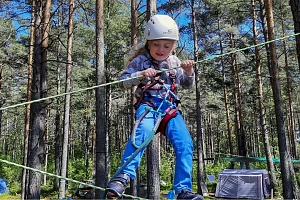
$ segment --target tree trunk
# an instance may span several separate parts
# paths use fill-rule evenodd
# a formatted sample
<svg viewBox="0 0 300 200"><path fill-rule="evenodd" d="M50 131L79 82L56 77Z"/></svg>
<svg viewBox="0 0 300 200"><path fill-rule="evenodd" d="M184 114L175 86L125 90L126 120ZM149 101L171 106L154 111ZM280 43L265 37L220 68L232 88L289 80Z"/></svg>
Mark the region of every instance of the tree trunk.
<svg viewBox="0 0 300 200"><path fill-rule="evenodd" d="M214 150L214 136L212 117L211 113L209 113L208 116L208 131L209 135L208 133L209 139L208 137L210 146L209 149L210 147L209 152L209 158L213 158L215 157Z"/></svg>
<svg viewBox="0 0 300 200"><path fill-rule="evenodd" d="M35 70L33 70L32 91L32 99L34 100L47 97L47 59L48 37L48 33L50 28L49 24L50 14L51 0L47 0L45 3L45 7L44 14L42 9L43 7L42 1L36 1L35 31L34 54L34 64ZM31 130L29 144L29 161L28 166L40 170L42 169L42 165L44 161L45 151L45 145L44 138L45 134L46 112L46 102L36 102L31 105L32 110L31 117ZM28 194L25 194L25 198L32 199L39 199L40 197L41 174L33 171L29 171L29 175Z"/></svg>
<svg viewBox="0 0 300 200"><path fill-rule="evenodd" d="M92 157L92 177L94 177L95 179L96 175L96 124L94 124L93 129L94 130L93 133L92 149L93 154Z"/></svg>
<svg viewBox="0 0 300 200"><path fill-rule="evenodd" d="M239 72L239 68L236 59L236 54L232 54L231 57L232 73L234 81L234 93L235 115L235 126L237 138L238 152L239 156L247 156L246 137L244 129L243 121L243 117L241 101L241 90ZM235 47L234 36L231 32L230 37L231 48L234 49ZM244 168L244 164L246 165L246 169L249 169L249 163L247 162L241 162L240 164L240 168L242 169Z"/></svg>
<svg viewBox="0 0 300 200"><path fill-rule="evenodd" d="M137 9L138 11L137 4L137 0L131 0L131 46L135 47L135 49L137 49L136 46L138 42L137 38L138 34L138 29L137 20L138 14ZM130 93L130 130L132 130L134 125L135 118L135 114L134 105L136 102L134 92L136 88L137 87L132 87ZM130 191L132 195L136 196L140 196L138 187L139 177L138 168L136 171L136 175L135 179L131 180L130 185Z"/></svg>
<svg viewBox="0 0 300 200"><path fill-rule="evenodd" d="M224 100L226 115L226 120L228 139L230 156L234 155L232 140L231 126L230 119L229 109L228 100L227 89L226 80L225 65L224 61L224 57L221 57L222 74L223 84L224 82L223 91ZM223 51L223 41L220 28L220 18L218 21L218 28L219 40L220 50L221 56L224 52ZM234 162L231 162L230 168L233 169L234 169Z"/></svg>
<svg viewBox="0 0 300 200"><path fill-rule="evenodd" d="M196 98L196 113L197 135L197 147L196 145L197 153L197 193L204 195L206 195L207 191L207 187L206 189L205 184L204 167L205 167L204 163L203 142L202 124L201 120L202 120L201 106L200 101L201 103L200 92L200 84L198 71L198 65L196 64L195 66L195 70ZM194 56L195 62L199 61L198 60L198 49L197 40L198 42L197 35L196 27L195 6L194 8L195 1L193 0L191 1L192 17L192 28L193 32L194 48Z"/></svg>
<svg viewBox="0 0 300 200"><path fill-rule="evenodd" d="M109 135L111 128L111 124L112 106L112 95L111 86L109 85L105 87L105 105L106 123L105 127L106 127L105 137L103 137L107 140L104 142L108 145L105 146L106 150L105 149L106 155L106 172L105 177L109 178L111 166L110 153L109 155L110 150L109 139ZM110 72L110 67L107 67L105 64L105 70L103 70L109 74ZM106 79L106 83L108 83L110 82L110 78L107 74Z"/></svg>
<svg viewBox="0 0 300 200"><path fill-rule="evenodd" d="M300 4L299 0L290 0L290 4L293 16L294 26L294 32L296 33L300 33ZM298 62L299 72L300 70L300 35L296 35L296 47Z"/></svg>
<svg viewBox="0 0 300 200"><path fill-rule="evenodd" d="M32 1L31 9L31 19L30 40L29 50L28 65L28 72L27 93L27 102L31 101L31 97L32 77L32 71L33 61L34 49L35 27L34 23L35 15L35 1ZM28 164L28 138L30 130L29 131L30 123L30 112L31 104L27 104L26 107L25 121L24 140L24 150L23 165L27 166ZM22 186L21 199L25 199L25 197L27 186L26 186L28 182L26 176L27 178L27 171L24 167L22 170Z"/></svg>
<svg viewBox="0 0 300 200"><path fill-rule="evenodd" d="M61 97L57 97L56 102L56 108L55 106L56 111L55 118L55 142L55 173L57 174L61 174L61 170L62 152L62 142L61 121ZM56 73L57 71L56 80L56 95L60 94L61 90L61 80L60 76L61 72L60 66L61 67L60 61L61 47L61 41L59 40L58 42L56 58L57 64ZM58 27L60 28L62 24L62 7L61 9L62 2L63 1L59 0L58 8ZM59 178L55 178L54 185L54 189L59 190L59 182L60 182Z"/></svg>
<svg viewBox="0 0 300 200"><path fill-rule="evenodd" d="M289 118L288 122L288 127L290 127L288 132L290 137L289 136L291 150L289 151L292 153L292 157L298 159L299 155L298 154L298 145L296 140L297 138L296 137L294 119L294 115L292 97L291 78L290 74L289 69L288 57L286 40L281 40L283 44L284 56L285 67L286 77L286 83L288 102ZM282 37L286 36L285 35L284 17L282 11L282 1L280 1L280 11L281 19Z"/></svg>
<svg viewBox="0 0 300 200"><path fill-rule="evenodd" d="M85 158L85 169L86 167L85 174L85 178L88 179L89 179L89 166L90 150L89 145L90 147L90 135L92 131L91 118L91 111L92 107L91 98L91 91L87 91L86 96L86 114L85 118L86 122L86 128L84 140Z"/></svg>
<svg viewBox="0 0 300 200"><path fill-rule="evenodd" d="M260 123L257 122L257 118L258 114L259 116L261 115L257 113L260 113L259 109L257 109L256 100L256 98L254 98L252 99L253 107L253 118L254 136L253 136L254 138L252 143L253 145L253 154L256 157L261 157L261 153L260 144L261 140L260 135L261 135L259 131L260 129L258 127ZM257 98L261 98L259 96L259 94ZM257 92L256 96L258 94ZM265 116L264 117L265 119Z"/></svg>
<svg viewBox="0 0 300 200"><path fill-rule="evenodd" d="M150 20L151 17L157 13L156 4L156 0L147 0L147 21Z"/></svg>
<svg viewBox="0 0 300 200"><path fill-rule="evenodd" d="M160 142L159 140L160 138L158 134L156 134L148 146L146 151L147 153L147 172L148 170L147 177L147 191L148 195L147 198L150 199L160 199L160 179L159 175L160 163L160 152L159 154L160 146ZM151 16L155 15L156 13L156 0L147 0L147 21L150 20Z"/></svg>
<svg viewBox="0 0 300 200"><path fill-rule="evenodd" d="M218 117L217 121L218 120L217 124L216 133L216 140L217 144L216 151L217 156L215 156L215 160L212 162L215 163L220 161L221 150L220 146L221 142L221 136L223 139L223 132L219 129L220 125L220 120Z"/></svg>
<svg viewBox="0 0 300 200"><path fill-rule="evenodd" d="M56 100L56 105L55 124L55 173L57 174L61 174L61 170L62 154L62 142L61 123L61 99L59 96ZM60 67L58 63L57 70L57 94L60 94ZM58 190L59 188L59 184L60 180L57 178L55 178L54 185L54 189Z"/></svg>
<svg viewBox="0 0 300 200"><path fill-rule="evenodd" d="M105 188L108 178L107 176L103 177L103 174L106 175L107 171L106 165L107 161L106 154L107 156L107 146L106 141L107 143L106 133L105 100L105 87L101 87L96 89L96 148L96 185L100 187ZM104 29L103 31L104 25L104 0L96 0L96 77L97 85L105 84L104 51ZM95 199L101 199L105 192L96 189Z"/></svg>
<svg viewBox="0 0 300 200"><path fill-rule="evenodd" d="M263 102L263 90L262 86L261 67L261 62L260 56L259 47L255 47L255 58L257 82L258 94L257 96L259 109L259 115L261 131L262 135L263 135L264 147L266 158L268 168L269 176L270 174L271 190L272 188L274 192L275 191L277 187L277 183L274 164L272 159L272 155L270 150L269 135L267 128L265 113L265 110ZM257 39L256 20L257 18L255 10L255 0L252 0L253 25L253 33L254 45L257 45Z"/></svg>
<svg viewBox="0 0 300 200"><path fill-rule="evenodd" d="M41 43L42 51L42 60L41 67L42 65L41 74L41 89L42 87L41 94L41 98L45 98L47 95L47 57L48 47L49 35L51 24L48 22L50 22L50 18L51 0L47 0L45 6L44 14L43 19L43 24L42 45ZM45 138L45 145L44 150L45 148L45 157L44 170L47 171L48 153L48 125L47 121L48 122L47 118L48 118L49 107L48 104L45 110L46 113L45 118L45 132L44 130ZM46 175L44 175L44 185L46 185Z"/></svg>
<svg viewBox="0 0 300 200"><path fill-rule="evenodd" d="M72 53L73 31L73 15L75 4L74 6L75 2L74 0L70 0L69 3L69 17L68 34L67 55L66 76L65 92L66 94L65 98L64 113L63 139L62 144L62 151L61 172L61 176L65 178L67 177L68 159L69 153L68 155L69 149L69 144L70 122L70 118L71 96L69 93L71 90L72 65ZM66 182L64 179L60 179L59 197L60 199L65 197L66 191Z"/></svg>
<svg viewBox="0 0 300 200"><path fill-rule="evenodd" d="M288 150L288 146L286 138L286 135L284 127L284 117L283 113L281 92L279 78L278 64L277 59L275 42L269 43L270 51L270 60L271 64L270 69L271 83L273 95L275 109L277 130L278 136L278 143L280 155L281 176L282 180L283 191L283 195L284 199L294 199L292 198L298 199L297 194L298 193L297 188L297 184L296 180L294 176L294 170L292 164L290 155ZM268 40L275 40L274 29L274 25L272 5L272 0L265 0L265 6L267 19L268 35Z"/></svg>
<svg viewBox="0 0 300 200"><path fill-rule="evenodd" d="M44 167L44 171L47 172L48 166L49 147L48 143L49 141L49 126L48 122L50 118L50 109L51 108L47 107L46 116L45 133L45 156ZM47 184L47 174L43 174L43 185L46 186Z"/></svg>

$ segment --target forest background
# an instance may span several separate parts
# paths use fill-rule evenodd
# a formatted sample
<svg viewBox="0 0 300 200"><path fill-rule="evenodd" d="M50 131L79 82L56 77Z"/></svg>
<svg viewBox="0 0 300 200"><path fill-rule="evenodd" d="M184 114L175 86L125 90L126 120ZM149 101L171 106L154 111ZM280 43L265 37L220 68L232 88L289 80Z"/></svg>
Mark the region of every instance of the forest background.
<svg viewBox="0 0 300 200"><path fill-rule="evenodd" d="M299 164L292 162L300 158L297 140L300 130L300 68L299 64L300 40L294 33L299 33L299 1L269 0L248 0L232 1L228 0L156 1L113 0L115 1L87 0L8 1L0 0L0 7L0 148L0 176L9 182L11 194L24 198L32 199L47 195L41 191L53 190L56 197L62 198L71 194L79 184L13 165L14 163L80 181L95 178L96 185L104 187L119 165L122 153L133 125L132 91L121 91L117 84L119 76L125 66L125 62L133 45L144 44L143 29L148 17L154 13L168 14L178 22L180 33L180 40L177 45L176 54L181 59L195 59L196 84L194 88L188 91L180 90L181 103L180 107L194 140L195 152L193 179L197 192L204 193L200 183L207 182L205 174L217 176L224 168L240 168L244 163L246 168L265 169L269 171L275 194L286 199L298 197ZM174 164L173 150L165 137L157 134L151 148L159 146L158 162L148 159L144 159L139 169L138 181L132 184L132 188L145 184L149 183L149 166L159 166L159 179L167 184L161 186L154 183L152 195L156 195L158 187L169 191L172 187ZM266 162L234 162L234 158L248 156L257 161L261 158L266 158ZM272 158L281 158L281 163L273 162ZM139 191L132 189L132 194L139 195ZM146 158L151 158L151 153L147 152ZM224 157L232 158L229 163Z"/></svg>

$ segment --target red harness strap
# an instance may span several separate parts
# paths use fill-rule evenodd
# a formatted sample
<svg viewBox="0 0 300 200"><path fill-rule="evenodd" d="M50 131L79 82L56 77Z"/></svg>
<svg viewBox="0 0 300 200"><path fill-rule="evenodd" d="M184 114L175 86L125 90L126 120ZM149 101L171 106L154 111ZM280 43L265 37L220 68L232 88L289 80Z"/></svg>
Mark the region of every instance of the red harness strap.
<svg viewBox="0 0 300 200"><path fill-rule="evenodd" d="M173 118L177 116L177 113L178 107L174 108L168 108L166 111L166 115L165 115L160 123L160 124L157 130L157 134L159 132L163 135L165 136L166 127L169 121Z"/></svg>
<svg viewBox="0 0 300 200"><path fill-rule="evenodd" d="M144 99L146 91L147 90L149 89L156 90L152 88L155 84L160 83L158 84L163 84L163 80L162 82L159 78L159 76L156 76L153 81L149 84L145 86L137 86L142 88L141 96L138 99L137 97L137 102L135 106L136 108L140 103L144 103L147 104L152 107L156 107L155 106L152 102L145 100Z"/></svg>

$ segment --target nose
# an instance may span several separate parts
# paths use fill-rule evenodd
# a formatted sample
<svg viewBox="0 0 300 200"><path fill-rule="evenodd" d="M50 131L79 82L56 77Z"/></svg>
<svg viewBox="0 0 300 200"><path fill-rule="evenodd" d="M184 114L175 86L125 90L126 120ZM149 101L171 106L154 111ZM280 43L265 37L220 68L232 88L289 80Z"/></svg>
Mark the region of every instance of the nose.
<svg viewBox="0 0 300 200"><path fill-rule="evenodd" d="M161 52L162 52L164 48L161 46L159 48L160 53Z"/></svg>

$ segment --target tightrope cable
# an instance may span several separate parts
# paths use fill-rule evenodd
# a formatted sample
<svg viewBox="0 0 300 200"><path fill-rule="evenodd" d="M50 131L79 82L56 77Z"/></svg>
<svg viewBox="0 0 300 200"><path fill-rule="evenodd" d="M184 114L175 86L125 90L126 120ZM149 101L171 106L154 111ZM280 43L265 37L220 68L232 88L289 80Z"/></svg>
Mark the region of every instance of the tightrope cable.
<svg viewBox="0 0 300 200"><path fill-rule="evenodd" d="M5 110L10 108L14 108L16 107L34 103L43 101L63 96L70 94L73 94L81 92L98 88L110 85L118 84L119 83L133 79L141 78L143 77L142 75L122 80L119 80L107 83L94 86L81 89L65 93L61 93L56 95L51 96L30 101L12 105L5 107L1 107L0 110ZM287 35L283 37L277 38L273 40L268 41L254 45L247 47L235 50L225 53L217 55L214 55L208 58L203 59L196 62L194 63L201 63L221 57L239 52L252 48L265 45L273 42L282 40L295 36L300 35L300 33L294 33L296 34ZM174 67L171 69L167 69L158 71L158 73L160 72L164 72L169 71L173 69L177 69L182 67L180 66L176 66L178 67Z"/></svg>
<svg viewBox="0 0 300 200"><path fill-rule="evenodd" d="M92 184L82 182L69 178L64 177L54 174L40 170L26 166L12 162L6 160L0 159L0 162L19 167L34 171L35 172L48 175L54 177L61 179L79 184L80 184L91 187L95 189L98 189L104 191L106 190L102 188L94 185ZM122 196L129 197L135 199L144 199L142 198L141 198L125 194Z"/></svg>

